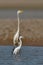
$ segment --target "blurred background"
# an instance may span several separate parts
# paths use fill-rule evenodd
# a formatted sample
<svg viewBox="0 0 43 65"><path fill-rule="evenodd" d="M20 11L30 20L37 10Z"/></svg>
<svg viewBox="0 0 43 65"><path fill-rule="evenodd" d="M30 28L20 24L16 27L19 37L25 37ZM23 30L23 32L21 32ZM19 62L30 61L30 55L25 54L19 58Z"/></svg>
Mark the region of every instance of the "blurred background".
<svg viewBox="0 0 43 65"><path fill-rule="evenodd" d="M42 46L43 45L43 0L0 0L0 45L4 45L5 44L5 45L8 45L9 44L9 45L12 45L13 44L13 37L16 31L17 31L17 24L19 23L17 22L17 10L20 10L21 9L21 10L24 10L23 14L20 14L20 34L24 36L24 39L23 42L24 42L23 45L39 45L40 46L40 45ZM24 43L27 43L27 44L24 44ZM28 43L29 42L29 43ZM31 44L30 44L31 43ZM41 44L40 44L41 43Z"/></svg>

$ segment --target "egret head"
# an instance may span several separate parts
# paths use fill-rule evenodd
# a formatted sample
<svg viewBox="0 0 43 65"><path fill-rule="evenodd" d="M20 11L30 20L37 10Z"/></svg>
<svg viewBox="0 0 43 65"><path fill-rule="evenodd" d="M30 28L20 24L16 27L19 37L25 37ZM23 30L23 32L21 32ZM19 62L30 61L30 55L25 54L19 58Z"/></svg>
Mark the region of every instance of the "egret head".
<svg viewBox="0 0 43 65"><path fill-rule="evenodd" d="M22 13L23 13L23 10L19 10L18 9L17 14Z"/></svg>
<svg viewBox="0 0 43 65"><path fill-rule="evenodd" d="M21 39L25 37L21 36L19 38Z"/></svg>

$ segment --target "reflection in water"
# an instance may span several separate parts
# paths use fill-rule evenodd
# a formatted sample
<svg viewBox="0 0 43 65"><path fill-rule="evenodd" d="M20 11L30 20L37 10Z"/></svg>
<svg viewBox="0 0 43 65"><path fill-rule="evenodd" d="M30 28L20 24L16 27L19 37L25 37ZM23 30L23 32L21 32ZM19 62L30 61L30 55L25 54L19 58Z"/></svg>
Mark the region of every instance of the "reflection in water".
<svg viewBox="0 0 43 65"><path fill-rule="evenodd" d="M21 64L26 65L37 65L35 64L40 65L42 64L43 65L43 47L36 47L28 46L24 46L21 48L21 52L16 56L11 53L13 48L13 46L0 46L0 65L23 65Z"/></svg>

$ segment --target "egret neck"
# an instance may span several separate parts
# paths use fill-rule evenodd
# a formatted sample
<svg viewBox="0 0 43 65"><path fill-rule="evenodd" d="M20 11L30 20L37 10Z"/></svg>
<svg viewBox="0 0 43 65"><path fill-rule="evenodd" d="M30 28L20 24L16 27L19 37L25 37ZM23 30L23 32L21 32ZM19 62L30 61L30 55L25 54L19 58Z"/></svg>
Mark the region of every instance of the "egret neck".
<svg viewBox="0 0 43 65"><path fill-rule="evenodd" d="M18 25L18 33L20 31L19 27L20 25L19 14L20 13L17 13Z"/></svg>
<svg viewBox="0 0 43 65"><path fill-rule="evenodd" d="M19 46L19 50L20 49L22 45L22 41L20 37L19 39L20 41L21 42L17 44L19 44L18 48Z"/></svg>

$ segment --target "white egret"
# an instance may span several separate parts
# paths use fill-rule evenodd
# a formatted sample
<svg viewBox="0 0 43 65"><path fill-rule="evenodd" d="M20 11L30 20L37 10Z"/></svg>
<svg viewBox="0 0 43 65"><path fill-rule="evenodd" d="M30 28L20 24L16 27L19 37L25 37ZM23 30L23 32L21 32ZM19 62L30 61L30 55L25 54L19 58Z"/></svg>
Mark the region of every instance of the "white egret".
<svg viewBox="0 0 43 65"><path fill-rule="evenodd" d="M18 10L17 13L18 24L18 28L16 34L14 36L13 41L14 45L18 42L19 36L19 23L20 25L19 14L24 12L22 10Z"/></svg>
<svg viewBox="0 0 43 65"><path fill-rule="evenodd" d="M18 41L19 46L14 49L13 50L13 54L17 55L17 52L18 54L20 50L22 45L22 40L20 40L24 37L20 36L19 39L19 43Z"/></svg>

